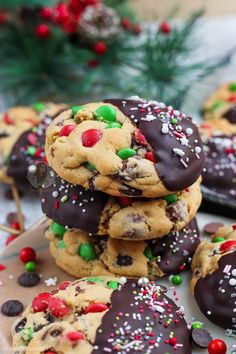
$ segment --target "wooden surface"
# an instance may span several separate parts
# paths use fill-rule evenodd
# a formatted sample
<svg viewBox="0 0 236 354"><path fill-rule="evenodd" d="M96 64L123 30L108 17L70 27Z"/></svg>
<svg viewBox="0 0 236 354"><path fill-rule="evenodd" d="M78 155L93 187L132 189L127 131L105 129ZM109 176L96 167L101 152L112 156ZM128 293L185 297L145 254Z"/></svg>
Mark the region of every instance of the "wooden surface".
<svg viewBox="0 0 236 354"><path fill-rule="evenodd" d="M130 0L130 2L137 11L139 16L146 19L153 20L167 17L170 12L175 6L179 6L179 10L178 17L182 18L186 16L193 11L203 8L206 10L206 16L213 16L232 15L236 15L236 0Z"/></svg>

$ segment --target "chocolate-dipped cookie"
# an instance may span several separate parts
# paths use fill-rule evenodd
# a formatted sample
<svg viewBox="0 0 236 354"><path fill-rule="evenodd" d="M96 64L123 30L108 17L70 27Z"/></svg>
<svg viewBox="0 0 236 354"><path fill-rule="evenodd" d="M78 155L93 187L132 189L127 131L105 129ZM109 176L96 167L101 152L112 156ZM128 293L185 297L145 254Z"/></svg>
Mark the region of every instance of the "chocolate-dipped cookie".
<svg viewBox="0 0 236 354"><path fill-rule="evenodd" d="M138 197L142 196L151 198L163 196L185 189L194 183L200 176L204 162L201 139L197 128L190 118L169 106L155 101L148 101L138 98L133 98L128 100L114 99L82 106L76 106L60 115L55 119L47 130L46 153L49 164L62 178L71 183L81 185L88 188L102 191L115 196L127 196Z"/></svg>
<svg viewBox="0 0 236 354"><path fill-rule="evenodd" d="M151 353L188 354L192 352L187 324L179 307L165 294L166 289L159 285L146 279L136 280L132 279L109 277L91 277L71 282L66 282L59 287L58 291L39 294L12 327L13 343L14 350L27 354L34 352L41 353L55 352L63 354L72 353L94 354L106 352L111 353L123 352L136 353Z"/></svg>
<svg viewBox="0 0 236 354"><path fill-rule="evenodd" d="M124 275L130 277L135 277L146 276L154 278L161 277L168 275L177 274L187 267L200 241L196 220L192 220L183 230L169 233L162 238L158 238L150 241L140 241L134 242L114 239L107 236L101 237L91 235L79 229L73 230L67 230L58 224L53 223L45 234L46 238L50 240L50 251L58 266L71 275L78 277L112 274L119 275Z"/></svg>
<svg viewBox="0 0 236 354"><path fill-rule="evenodd" d="M174 230L180 230L193 219L201 203L200 179L196 182L192 186L181 192L169 195L168 197L147 199L145 198L111 197L103 192L87 190L82 186L70 184L51 171L51 183L42 188L41 193L42 209L45 214L56 222L71 229L78 228L93 234L101 235L105 235L109 234L112 238L117 238L135 241L161 237Z"/></svg>
<svg viewBox="0 0 236 354"><path fill-rule="evenodd" d="M200 244L193 258L192 265L193 277L191 283L191 287L196 301L203 314L211 321L217 325L225 329L235 329L236 321L236 307L235 303L236 289L236 225L231 225L233 226L220 228L212 238L212 243L206 240Z"/></svg>

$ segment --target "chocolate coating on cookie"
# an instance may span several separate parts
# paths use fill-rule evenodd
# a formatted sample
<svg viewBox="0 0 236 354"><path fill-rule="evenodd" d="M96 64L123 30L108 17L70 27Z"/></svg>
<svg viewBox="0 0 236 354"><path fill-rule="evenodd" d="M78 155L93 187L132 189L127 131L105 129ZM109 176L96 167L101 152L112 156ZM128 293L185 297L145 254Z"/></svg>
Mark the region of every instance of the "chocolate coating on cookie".
<svg viewBox="0 0 236 354"><path fill-rule="evenodd" d="M207 187L216 193L225 195L227 197L235 198L236 194L236 168L235 170L236 162L236 135L218 135L211 137L205 141L204 150L206 154L205 170L203 172L203 185Z"/></svg>
<svg viewBox="0 0 236 354"><path fill-rule="evenodd" d="M231 107L224 115L224 119L225 117L230 123L235 124L236 124L236 106Z"/></svg>
<svg viewBox="0 0 236 354"><path fill-rule="evenodd" d="M183 230L179 231L172 232L162 238L157 239L149 242L149 246L156 263L163 273L167 275L176 274L185 269L187 265L191 262L191 258L200 242L200 238L199 231L196 219L193 219Z"/></svg>
<svg viewBox="0 0 236 354"><path fill-rule="evenodd" d="M171 191L181 190L194 183L201 173L204 162L204 157L202 149L202 142L197 127L192 123L191 119L186 117L178 111L170 109L163 104L153 101L147 101L139 99L135 100L110 99L103 101L118 107L120 111L130 119L141 131L152 148L156 161L155 168L160 178L167 189Z"/></svg>
<svg viewBox="0 0 236 354"><path fill-rule="evenodd" d="M65 181L55 174L54 183L50 186L45 187L47 188L42 188L41 193L42 209L45 214L59 224L73 228L78 228L93 233L97 233L101 215L107 203L109 196L104 193L96 191L87 190L81 186L77 185L73 185Z"/></svg>
<svg viewBox="0 0 236 354"><path fill-rule="evenodd" d="M207 275L203 278L198 279L194 289L194 295L199 308L208 319L217 325L225 329L233 329L236 324L236 307L235 303L236 295L236 252L234 251L221 257L218 262L218 268L212 273Z"/></svg>

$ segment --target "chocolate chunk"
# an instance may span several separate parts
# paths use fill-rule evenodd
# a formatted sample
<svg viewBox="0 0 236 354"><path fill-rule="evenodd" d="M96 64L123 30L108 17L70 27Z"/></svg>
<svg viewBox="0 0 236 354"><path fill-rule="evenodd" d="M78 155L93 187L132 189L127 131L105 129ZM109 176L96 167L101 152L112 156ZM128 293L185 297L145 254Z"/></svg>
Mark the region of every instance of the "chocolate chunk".
<svg viewBox="0 0 236 354"><path fill-rule="evenodd" d="M60 328L52 330L50 333L50 336L55 337L59 336L62 332L62 328L60 326Z"/></svg>
<svg viewBox="0 0 236 354"><path fill-rule="evenodd" d="M204 227L204 232L210 235L211 235L215 234L220 227L224 226L224 224L220 222L213 222L206 224Z"/></svg>
<svg viewBox="0 0 236 354"><path fill-rule="evenodd" d="M16 300L9 300L2 304L1 308L1 312L6 316L12 317L13 316L18 316L21 312L22 314L23 309L24 309L23 305L20 301Z"/></svg>
<svg viewBox="0 0 236 354"><path fill-rule="evenodd" d="M18 323L15 327L15 332L18 333L22 331L24 329L27 322L27 320L28 319L24 318L22 320L21 319L19 323L18 321Z"/></svg>
<svg viewBox="0 0 236 354"><path fill-rule="evenodd" d="M45 318L49 323L53 323L55 321L55 317L50 313L48 313L44 316Z"/></svg>
<svg viewBox="0 0 236 354"><path fill-rule="evenodd" d="M205 329L201 328L202 329L193 329L192 334L191 332L193 342L199 347L202 348L208 348L209 343L212 341L212 338L209 332Z"/></svg>
<svg viewBox="0 0 236 354"><path fill-rule="evenodd" d="M34 272L26 272L19 276L18 281L19 284L24 287L32 287L38 284L40 280L38 273Z"/></svg>
<svg viewBox="0 0 236 354"><path fill-rule="evenodd" d="M118 255L116 263L118 264L116 265L123 266L128 266L133 264L132 257L128 256L129 255L121 256L123 255Z"/></svg>
<svg viewBox="0 0 236 354"><path fill-rule="evenodd" d="M185 203L181 201L177 201L177 202L171 204L167 206L166 211L167 214L173 223L174 222L185 221L188 217L188 212L187 207Z"/></svg>

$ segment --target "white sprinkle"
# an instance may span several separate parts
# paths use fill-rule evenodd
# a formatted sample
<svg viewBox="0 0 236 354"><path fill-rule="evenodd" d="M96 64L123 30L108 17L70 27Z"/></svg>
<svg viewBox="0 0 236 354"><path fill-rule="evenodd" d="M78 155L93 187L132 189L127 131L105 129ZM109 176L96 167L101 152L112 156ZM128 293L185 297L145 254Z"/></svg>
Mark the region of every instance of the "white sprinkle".
<svg viewBox="0 0 236 354"><path fill-rule="evenodd" d="M236 269L233 269L232 271L232 275L235 276L236 276Z"/></svg>
<svg viewBox="0 0 236 354"><path fill-rule="evenodd" d="M30 165L28 168L28 172L32 174L34 174L36 172L36 168L37 169L35 165Z"/></svg>
<svg viewBox="0 0 236 354"><path fill-rule="evenodd" d="M232 286L235 286L236 284L236 279L232 278L229 280L229 284Z"/></svg>
<svg viewBox="0 0 236 354"><path fill-rule="evenodd" d="M207 314L210 315L211 315L211 311L207 311Z"/></svg>
<svg viewBox="0 0 236 354"><path fill-rule="evenodd" d="M162 127L161 131L163 134L167 134L169 131L168 125L167 124L163 124Z"/></svg>
<svg viewBox="0 0 236 354"><path fill-rule="evenodd" d="M197 146L195 147L195 151L197 154L201 152L202 148L201 150L201 147Z"/></svg>
<svg viewBox="0 0 236 354"><path fill-rule="evenodd" d="M119 280L119 282L121 285L125 285L127 281L127 278L125 277L121 277Z"/></svg>
<svg viewBox="0 0 236 354"><path fill-rule="evenodd" d="M59 195L58 191L53 191L52 196L54 197L52 198L57 198Z"/></svg>
<svg viewBox="0 0 236 354"><path fill-rule="evenodd" d="M193 134L193 129L191 128L187 128L186 130L186 134L189 136Z"/></svg>
<svg viewBox="0 0 236 354"><path fill-rule="evenodd" d="M55 278L50 278L44 281L44 283L48 286L55 286L57 283L57 279L58 281L57 277L53 277Z"/></svg>
<svg viewBox="0 0 236 354"><path fill-rule="evenodd" d="M183 157L185 154L183 150L177 148L173 148L173 152L177 155Z"/></svg>

